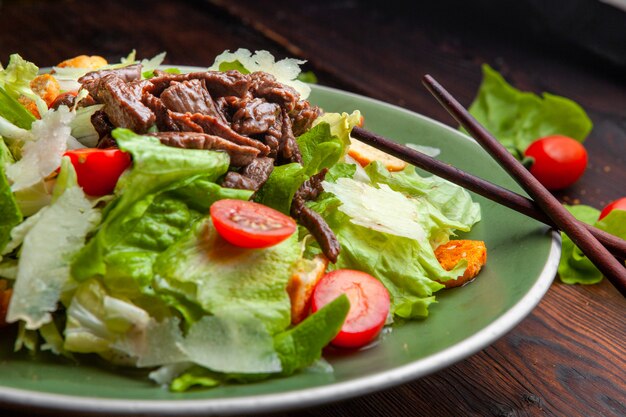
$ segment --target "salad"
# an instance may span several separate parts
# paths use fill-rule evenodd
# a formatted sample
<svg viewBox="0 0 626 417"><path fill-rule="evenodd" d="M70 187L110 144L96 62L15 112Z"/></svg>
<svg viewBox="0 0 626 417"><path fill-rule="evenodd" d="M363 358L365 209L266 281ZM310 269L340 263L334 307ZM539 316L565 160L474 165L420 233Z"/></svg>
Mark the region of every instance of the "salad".
<svg viewBox="0 0 626 417"><path fill-rule="evenodd" d="M277 61L266 51L240 50L221 54L207 71L183 73L176 68L160 69L165 54L140 62L133 53L114 65L99 57L80 56L60 63L47 75L15 53L0 74L0 324L18 326L15 349L44 350L77 362L87 354L96 354L115 366L145 368L152 380L175 391L289 375L319 363L325 346L356 349L373 341L384 326L405 320L425 319L437 291L462 284L476 275L487 258L483 242L450 240L457 231L466 232L480 219L480 208L465 190L437 177L421 177L413 167L349 138L352 127L364 123L361 113L327 113L306 101L311 87L297 79L302 61L287 59Z"/></svg>

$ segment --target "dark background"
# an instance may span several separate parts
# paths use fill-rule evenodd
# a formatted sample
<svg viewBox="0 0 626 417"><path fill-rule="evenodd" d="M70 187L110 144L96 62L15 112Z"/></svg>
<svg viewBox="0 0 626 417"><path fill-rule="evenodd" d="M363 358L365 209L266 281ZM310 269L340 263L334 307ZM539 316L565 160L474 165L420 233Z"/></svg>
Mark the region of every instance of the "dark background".
<svg viewBox="0 0 626 417"><path fill-rule="evenodd" d="M588 204L598 208L626 194L626 12L595 0L555 1L460 1L440 0L431 2L287 1L199 1L28 1L0 0L0 62L6 63L13 51L43 67L80 54L99 54L114 62L134 48L142 59L167 50L167 63L208 66L223 49L267 49L279 58L289 56L307 59L306 69L314 71L320 83L394 103L452 125L453 121L420 84L422 74L431 73L466 106L472 101L480 82L480 64L489 63L517 88L538 93L545 91L573 99L585 108L595 125L585 144L590 157L587 171L580 182L556 195L562 202ZM593 286L567 286L556 281L536 310L512 332L483 351L447 369L408 384L360 398L281 416L368 416L391 415L456 416L626 416L626 341L625 300L606 282Z"/></svg>

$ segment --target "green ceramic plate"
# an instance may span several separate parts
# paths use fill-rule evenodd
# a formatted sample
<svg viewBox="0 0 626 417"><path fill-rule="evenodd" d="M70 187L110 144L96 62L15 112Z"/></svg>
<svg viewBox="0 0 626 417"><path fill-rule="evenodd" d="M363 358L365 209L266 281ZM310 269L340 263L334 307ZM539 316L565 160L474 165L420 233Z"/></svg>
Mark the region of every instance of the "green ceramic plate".
<svg viewBox="0 0 626 417"><path fill-rule="evenodd" d="M0 402L6 407L63 411L63 415L72 414L222 415L266 412L303 407L361 395L418 378L448 366L481 350L509 331L533 309L547 290L556 272L560 251L560 238L545 226L498 205L476 196L482 207L483 219L466 237L486 241L490 260L476 281L467 286L437 293L438 304L432 306L430 318L396 327L384 335L378 343L364 350L342 355L327 355L327 360L334 366L334 373L308 372L285 378L244 385L230 385L208 390L175 394L151 384L144 374L106 367L96 361L78 364L43 355L35 358L11 352L12 334L0 333ZM519 188L477 144L460 133L428 118L382 102L327 88L315 86L310 100L329 111L351 111L358 108L366 116L366 128L399 141L441 148L440 159L479 176L519 192Z"/></svg>

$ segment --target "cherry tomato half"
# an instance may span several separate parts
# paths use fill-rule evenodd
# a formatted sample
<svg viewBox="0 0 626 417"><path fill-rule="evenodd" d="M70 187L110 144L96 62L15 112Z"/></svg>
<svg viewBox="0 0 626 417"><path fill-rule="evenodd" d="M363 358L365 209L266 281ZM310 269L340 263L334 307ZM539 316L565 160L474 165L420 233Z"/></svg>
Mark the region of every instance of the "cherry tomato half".
<svg viewBox="0 0 626 417"><path fill-rule="evenodd" d="M278 211L264 205L248 201L229 199L224 199L211 204L210 212L213 223L217 231L225 240L234 245L246 248L263 248L272 246L285 240L296 231L296 222L290 217L285 215Z"/></svg>
<svg viewBox="0 0 626 417"><path fill-rule="evenodd" d="M112 193L120 176L131 164L131 159L130 155L118 149L102 149L87 148L68 151L64 154L69 157L76 171L78 183L83 189L85 193L91 196L102 196Z"/></svg>
<svg viewBox="0 0 626 417"><path fill-rule="evenodd" d="M342 347L355 348L363 346L375 339L383 327L390 309L390 298L387 290L380 281L365 272L344 269L333 271L322 277L315 287L312 296L312 312L317 311L340 295L345 293L348 297L350 302L350 309L347 317L339 333L331 343L336 346Z"/></svg>
<svg viewBox="0 0 626 417"><path fill-rule="evenodd" d="M616 210L622 210L626 211L626 197L622 197L622 198L616 200L608 204L601 212L599 216L599 220L600 220L607 216L611 211Z"/></svg>
<svg viewBox="0 0 626 417"><path fill-rule="evenodd" d="M557 190L565 188L576 182L582 175L586 169L588 157L585 149L582 144L575 140L565 136L556 135L545 137L537 140L530 145L525 152L525 156L534 158L534 162L529 171L549 190Z"/></svg>

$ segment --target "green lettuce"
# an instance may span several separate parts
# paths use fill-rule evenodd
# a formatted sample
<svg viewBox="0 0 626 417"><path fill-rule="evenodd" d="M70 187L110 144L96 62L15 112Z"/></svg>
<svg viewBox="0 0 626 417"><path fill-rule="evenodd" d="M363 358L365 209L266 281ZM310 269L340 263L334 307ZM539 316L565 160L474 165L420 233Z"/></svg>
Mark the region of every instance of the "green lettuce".
<svg viewBox="0 0 626 417"><path fill-rule="evenodd" d="M4 170L4 165L0 159L0 254L11 239L11 230L16 226L22 222L23 218L20 210L8 183ZM0 144L4 144L3 143L0 138Z"/></svg>
<svg viewBox="0 0 626 417"><path fill-rule="evenodd" d="M571 137L581 142L586 138L592 128L592 122L581 107L570 99L547 93L543 93L542 97L529 92L523 92L509 85L500 74L486 64L482 66L483 80L476 97L469 109L470 113L516 156L521 158L527 147L534 141L545 136L558 134Z"/></svg>
<svg viewBox="0 0 626 417"><path fill-rule="evenodd" d="M80 187L75 186L68 189L52 204L41 211L35 222L25 236L22 245L13 296L7 315L7 321L11 322L19 320L25 321L27 329L36 329L52 320L51 313L55 311L62 292L70 279L70 260L83 245L87 235L100 220L100 212L92 207L92 203L84 194Z"/></svg>
<svg viewBox="0 0 626 417"><path fill-rule="evenodd" d="M341 253L336 264L331 268L343 268L363 270L379 279L389 291L392 299L391 313L403 318L427 317L429 305L434 302L433 293L444 287L433 279L444 281L455 278L463 273L467 263L462 261L451 271L444 270L435 257L433 247L447 240L455 230L467 231L476 222L480 220L480 207L471 201L469 194L460 188L435 177L421 178L411 167L403 172L391 174L380 164L374 163L365 168L370 177L369 183L343 178L334 183L325 182L323 186L326 191L311 207L322 215L338 237L341 247ZM308 255L316 253L309 249Z"/></svg>
<svg viewBox="0 0 626 417"><path fill-rule="evenodd" d="M350 303L346 295L343 294L336 299L305 319L295 327L276 335L274 339L274 345L281 362L283 375L289 375L300 369L310 365L321 357L321 351L339 332L350 309Z"/></svg>
<svg viewBox="0 0 626 417"><path fill-rule="evenodd" d="M567 284L594 284L602 281L603 275L572 241L565 233L561 233L562 241L562 252L558 270L560 280ZM565 208L577 219L587 224L592 225L598 228L626 240L626 211L620 210L614 210L601 220L598 220L600 211L592 207L584 205L576 205L572 206L566 205Z"/></svg>
<svg viewBox="0 0 626 417"><path fill-rule="evenodd" d="M300 257L300 246L295 235L281 243L268 248L251 250L234 246L223 240L216 232L209 218L197 224L194 230L170 247L157 258L154 267L156 276L155 283L156 291L177 294L190 301L201 306L205 312L213 314L223 314L245 312L261 320L268 330L273 334L287 327L291 320L291 307L289 298L285 289L295 263Z"/></svg>
<svg viewBox="0 0 626 417"><path fill-rule="evenodd" d="M293 163L275 167L265 185L260 189L255 197L255 201L273 208L285 214L289 214L293 197L300 186L311 176L325 168L329 168L328 178L351 177L354 173L357 167L339 161L345 154L350 143L349 134L351 130L360 119L360 113L356 112L350 114L328 113L316 119L314 127L297 138L298 145L302 156L302 164Z"/></svg>
<svg viewBox="0 0 626 417"><path fill-rule="evenodd" d="M7 93L4 88L0 87L0 116L16 126L23 129L30 129L31 125L36 119L33 114L28 111L25 107Z"/></svg>
<svg viewBox="0 0 626 417"><path fill-rule="evenodd" d="M265 184L257 193L255 197L255 201L277 210L289 216L291 203L296 192L303 182L308 179L305 168L301 165L297 163L292 163L275 167Z"/></svg>
<svg viewBox="0 0 626 417"><path fill-rule="evenodd" d="M90 279L80 284L75 291L67 310L67 320L64 333L65 339L63 348L69 351L79 353L96 353L116 363L130 363L134 362L123 352L113 346L118 339L125 337L131 330L135 334L140 334L148 327L151 319L147 312L129 301L111 296L104 286L96 279Z"/></svg>
<svg viewBox="0 0 626 417"><path fill-rule="evenodd" d="M39 68L31 62L24 60L19 54L12 54L9 59L9 63L4 70L0 65L0 87L3 88L10 97L17 99L22 95L34 101L37 105L40 115L43 116L48 110L46 103L35 93L31 90L30 83L38 74Z"/></svg>
<svg viewBox="0 0 626 417"><path fill-rule="evenodd" d="M116 189L117 198L106 207L103 221L96 234L80 252L72 265L72 273L75 279L82 281L95 276L104 276L108 284L135 294L148 285L152 275L151 267L156 255L176 241L190 225L201 216L172 193L189 194L185 190L197 192L201 190L190 185L197 181L214 181L226 172L229 162L227 153L173 148L161 144L156 138L139 136L126 129L116 129L113 133L121 149L133 155L133 167L119 179ZM205 184L204 190L212 188L215 194L205 197L204 207L209 207L208 202L218 198L221 187L212 187ZM242 196L249 196L245 191Z"/></svg>

